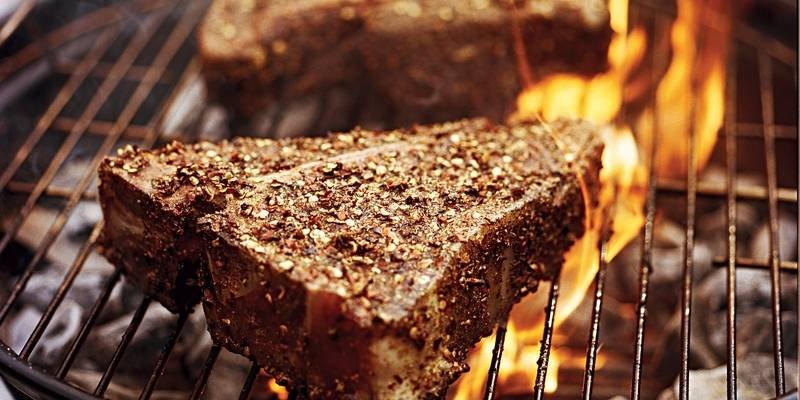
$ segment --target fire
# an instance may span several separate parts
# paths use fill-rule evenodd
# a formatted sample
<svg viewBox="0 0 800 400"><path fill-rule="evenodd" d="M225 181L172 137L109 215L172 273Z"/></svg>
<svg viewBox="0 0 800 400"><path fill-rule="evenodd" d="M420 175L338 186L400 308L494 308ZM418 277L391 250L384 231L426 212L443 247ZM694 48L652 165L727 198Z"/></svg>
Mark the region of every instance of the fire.
<svg viewBox="0 0 800 400"><path fill-rule="evenodd" d="M275 399L280 400L287 400L289 396L288 391L284 387L277 383L277 382L274 378L270 378L267 383L267 391L273 394Z"/></svg>
<svg viewBox="0 0 800 400"><path fill-rule="evenodd" d="M725 64L730 20L726 12L727 3L723 0L706 0L705 7L697 8L694 0L678 0L678 18L671 28L671 39L673 54L670 66L658 86L656 93L656 108L658 115L656 130L661 133L657 139L656 169L659 176L677 178L685 176L687 169L688 141L690 130L693 126L696 133L695 143L698 165L702 166L707 162L717 138L717 132L723 121L724 108ZM649 149L652 144L653 110L646 110L636 123L643 148ZM701 26L705 26L701 42L695 44L693 40Z"/></svg>
<svg viewBox="0 0 800 400"><path fill-rule="evenodd" d="M610 123L617 115L623 103L624 84L644 56L647 42L647 38L644 28L638 27L627 34L628 5L626 0L609 0L609 6L611 27L614 32L608 51L609 70L590 79L581 76L569 74L555 74L528 88L521 94L517 102L518 110L512 118L527 118L537 115L549 120L559 117L581 117L600 123Z"/></svg>
<svg viewBox="0 0 800 400"><path fill-rule="evenodd" d="M554 392L558 386L558 368L567 365L584 367L585 355L558 346L565 341L558 334L557 328L581 303L593 281L599 264L599 240L603 230L604 217L611 221L606 256L608 262L638 233L644 221L643 213L648 175L644 155L648 156L657 136L656 169L658 176L685 176L688 145L691 129L695 132L698 166L703 166L709 157L722 121L727 34L729 21L724 11L724 0L707 0L709 4L692 0L678 0L678 15L671 28L672 57L668 68L656 88L655 109L647 107L635 121L636 135L620 112L622 105L649 89L633 76L647 52L648 38L644 27L628 28L628 0L609 0L610 22L614 33L608 51L608 71L591 78L567 74L554 75L526 88L518 99L518 110L510 119L577 117L608 125L603 134L605 148L602 158L600 205L588 213L586 234L566 253L560 280L561 292L555 317L556 328L545 387L545 392ZM543 328L547 288L540 288L538 292L526 298L511 311L498 381L498 389L504 393L529 392L533 386ZM494 336L482 340L470 357L471 372L464 375L452 390L452 398L458 400L474 399L482 396L494 341ZM705 39L700 44L694 41L701 29ZM597 368L602 367L604 358L599 354ZM657 123L653 124L653 115L658 115ZM654 128L663 134L655 135Z"/></svg>

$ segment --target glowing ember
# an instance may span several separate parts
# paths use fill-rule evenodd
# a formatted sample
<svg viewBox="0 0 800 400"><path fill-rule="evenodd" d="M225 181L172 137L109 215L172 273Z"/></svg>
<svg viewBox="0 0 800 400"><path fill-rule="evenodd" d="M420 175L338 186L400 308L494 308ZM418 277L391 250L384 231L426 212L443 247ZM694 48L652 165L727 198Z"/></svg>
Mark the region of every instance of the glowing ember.
<svg viewBox="0 0 800 400"><path fill-rule="evenodd" d="M638 233L644 221L642 212L646 195L647 175L639 150L648 155L653 142L653 115L658 114L658 143L656 164L660 177L685 174L688 138L692 126L696 134L698 166L704 165L716 140L716 133L722 123L725 68L728 22L723 0L703 6L692 0L678 0L679 14L671 29L672 60L666 73L657 85L655 110L645 109L636 124L639 147L632 131L622 123L619 113L626 98L645 92L642 82L631 77L640 64L647 49L647 35L642 27L627 30L628 0L610 0L611 25L614 33L608 52L609 71L591 78L565 74L554 75L529 87L518 98L518 109L511 119L540 118L548 120L560 117L580 117L599 123L614 123L603 134L605 143L599 207L588 213L586 234L566 254L560 280L560 294L555 319L556 329L582 301L595 276L599 262L599 244L604 215L610 217L611 225L607 256L609 262ZM501 393L529 392L533 386L543 328L547 289L543 287L516 306L510 316L497 386ZM483 340L469 357L471 371L462 377L451 392L453 400L474 399L482 396L494 340L493 336ZM570 365L580 368L584 367L585 355L558 346L565 341L555 332L544 391L553 393L558 385L559 366ZM694 41L701 29L706 41L699 44ZM597 367L601 369L604 358L599 354ZM692 114L696 119L690 124Z"/></svg>
<svg viewBox="0 0 800 400"><path fill-rule="evenodd" d="M278 384L274 378L270 378L267 383L267 390L274 395L276 399L281 400L287 400L289 396L287 390L282 386Z"/></svg>

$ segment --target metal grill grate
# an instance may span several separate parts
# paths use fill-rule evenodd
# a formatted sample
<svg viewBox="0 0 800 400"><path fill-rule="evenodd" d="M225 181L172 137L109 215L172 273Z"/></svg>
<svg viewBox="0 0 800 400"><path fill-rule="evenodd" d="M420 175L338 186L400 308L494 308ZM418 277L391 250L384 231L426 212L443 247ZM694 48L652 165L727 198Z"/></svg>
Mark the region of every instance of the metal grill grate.
<svg viewBox="0 0 800 400"><path fill-rule="evenodd" d="M158 141L163 120L179 89L199 74L192 34L206 6L206 2L171 0L136 0L100 8L59 28L0 62L0 79L4 79L24 67L89 34L94 34L90 48L78 59L50 60L53 71L64 80L8 164L0 172L0 187L4 192L25 198L0 240L0 253L5 251L39 200L51 198L62 201L63 206L0 309L0 325L6 320L19 297L80 201L97 198L91 189L99 161L122 141L131 141L148 148ZM650 275L654 268L653 242L658 197L685 197L686 221L682 283L679 398L688 399L691 299L697 199L724 199L727 213L727 255L713 260L714 264L727 269L728 398L736 398L736 268L756 268L770 271L772 294L772 327L774 343L775 393L781 398L797 398L797 392L787 395L784 369L780 294L780 272L797 274L797 263L779 259L778 204L797 206L797 187L778 187L776 140L797 144L797 124L776 125L773 110L773 63L779 63L796 71L795 52L745 26L737 26L729 62L723 142L726 171L724 182L698 182L694 136L689 141L688 175L685 181L655 179L651 160L639 271L639 288L630 395L632 399L642 398L642 376L648 372L644 352ZM65 378L122 276L117 270L109 277L76 337L68 347L56 371L51 374L27 367L29 359L95 245L102 225L94 227L22 350L17 354L0 342L0 371L48 396L82 399L102 397L152 301L148 298L142 299L95 390L90 395L65 383ZM736 257L736 218L738 201L766 202L768 208L770 258L763 260ZM737 50L740 43L752 47L757 53L762 124L737 121ZM595 383L607 268L605 257L607 242L600 242L600 266L596 276L581 398L590 399ZM763 139L767 186L737 185L737 139ZM54 186L54 178L79 141L90 135L101 139L101 144L86 166L86 172L74 187ZM553 337L554 318L559 294L558 278L550 286L539 364L532 397L542 399ZM46 168L33 183L15 178L27 160L35 155L38 143L47 135L61 135L61 142ZM139 397L150 398L187 321L187 314L179 314ZM484 398L494 398L506 327L503 322L498 329ZM636 1L636 15L651 15L656 36L666 34L668 16L657 4ZM199 399L222 348L213 344L190 397ZM0 45L31 10L32 1L28 1L0 32ZM240 399L248 398L260 368L253 364L242 388ZM109 105L125 84L133 88L119 108L109 111ZM76 99L75 94L89 81L98 84L90 99ZM663 70L667 63L666 52L652 51L654 71ZM285 111L278 107L269 130L274 133ZM324 98L317 106L316 120L325 108ZM112 60L104 58L108 52L117 52Z"/></svg>

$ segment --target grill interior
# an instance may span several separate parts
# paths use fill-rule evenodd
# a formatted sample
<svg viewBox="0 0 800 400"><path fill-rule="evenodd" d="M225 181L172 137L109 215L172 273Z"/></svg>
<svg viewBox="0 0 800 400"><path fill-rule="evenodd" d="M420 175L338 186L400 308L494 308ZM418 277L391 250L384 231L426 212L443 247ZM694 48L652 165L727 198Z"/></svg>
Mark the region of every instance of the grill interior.
<svg viewBox="0 0 800 400"><path fill-rule="evenodd" d="M20 304L29 283L49 258L65 258L54 245L82 203L96 201L95 169L103 157L127 142L147 148L175 138L188 141L229 136L230 129L221 129L214 104L196 103L200 68L195 56L194 31L208 3L204 1L134 0L111 4L86 4L73 19L65 21L37 9L32 1L24 1L0 31L0 108L3 114L0 145L8 153L0 159L0 187L2 191L1 279L15 280L0 309L0 330ZM694 291L693 272L698 216L704 212L703 202L723 203L726 215L724 253L713 259L714 266L726 270L727 327L727 369L728 398L735 398L738 375L749 373L737 368L737 272L742 269L769 270L772 319L768 327L773 341L774 395L779 398L797 398L796 376L787 376L784 358L798 358L786 352L787 340L797 340L782 325L781 310L799 308L781 301L782 284L797 284L797 260L782 257L779 244L786 241L779 226L779 214L786 211L797 221L798 156L796 83L796 43L784 43L740 21L729 51L725 122L712 157L724 172L713 181L697 176L694 135L689 144L689 174L682 180L660 179L651 174L638 259L632 267L639 276L634 315L635 329L625 340L631 362L627 379L598 383L603 370L597 367L604 341L619 339L601 337L609 263L602 257L591 295L590 327L584 334L586 359L581 379L564 385L552 398L592 398L624 393L634 399L655 397L660 386L647 380L659 372L648 365L647 339L656 327L648 325L648 302L653 295L649 277L660 266L652 245L661 207L676 203L683 226L683 266L680 291L680 339L665 351L679 353L678 398L689 398L692 336L691 321ZM63 261L68 267L20 350L0 342L0 370L8 380L30 395L81 399L104 397L149 309L152 300L142 297L93 390L83 390L65 381L115 291L126 284L116 269L101 283L76 335L68 340L54 368L28 367L60 307L93 254L102 221L85 233L77 254ZM291 104L278 104L256 124L235 126L236 133L277 136L342 129L370 121L357 98L347 103L347 113L331 112L335 91ZM757 203L767 208L769 255L765 260L737 256L737 208L741 203ZM143 383L138 398L149 398L156 389L191 315L177 315ZM544 334L532 397L543 399L553 339L553 320L559 297L559 280L549 286ZM641 22L652 28L655 37L664 36L675 11L656 1L632 1L631 26ZM35 247L24 253L16 242L38 204L57 211ZM213 344L196 372L191 399L202 397L222 349ZM484 398L494 398L506 327L499 325ZM260 368L253 364L243 381L240 398L249 398ZM737 182L741 172L763 173L763 183ZM664 52L651 50L649 63L660 68L668 61ZM64 180L65 168L77 164L81 167ZM797 235L789 244L798 250ZM604 255L606 242L597 243ZM185 118L194 112L204 118Z"/></svg>

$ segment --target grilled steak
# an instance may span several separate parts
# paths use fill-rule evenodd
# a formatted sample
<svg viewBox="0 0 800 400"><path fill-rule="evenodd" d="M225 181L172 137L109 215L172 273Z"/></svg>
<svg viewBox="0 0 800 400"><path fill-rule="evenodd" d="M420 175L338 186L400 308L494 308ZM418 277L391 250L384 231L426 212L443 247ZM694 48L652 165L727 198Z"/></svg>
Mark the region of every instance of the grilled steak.
<svg viewBox="0 0 800 400"><path fill-rule="evenodd" d="M583 231L586 201L596 199L601 146L594 126L584 122L561 120L545 126L537 122L498 127L482 119L465 121L380 133L360 130L328 137L275 140L248 138L219 143L171 144L159 150L145 151L127 147L100 166L100 195L105 221L101 242L104 254L124 271L129 279L173 311L185 310L201 298L213 338L232 351L252 357L280 381L307 389L313 398L426 398L440 396L465 367L468 349L491 332L498 319L506 315L513 304L559 270L565 252Z"/></svg>
<svg viewBox="0 0 800 400"><path fill-rule="evenodd" d="M611 35L606 2L602 0L380 0L376 1L354 0L214 0L198 34L199 48L211 96L248 114L264 109L276 99L293 98L339 85L362 88L372 98L385 102L395 127L412 123L439 122L482 115L499 121L515 108L515 100L525 83L522 71L529 71L533 79L555 72L590 74L602 71L606 64L606 52Z"/></svg>

